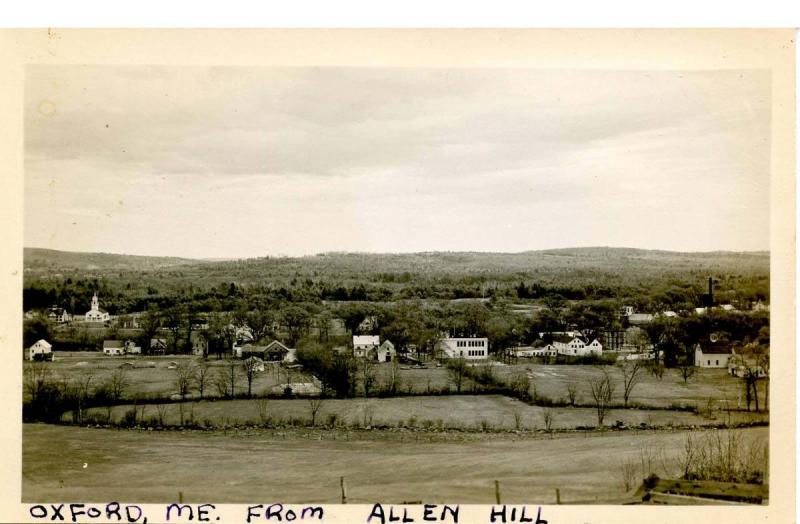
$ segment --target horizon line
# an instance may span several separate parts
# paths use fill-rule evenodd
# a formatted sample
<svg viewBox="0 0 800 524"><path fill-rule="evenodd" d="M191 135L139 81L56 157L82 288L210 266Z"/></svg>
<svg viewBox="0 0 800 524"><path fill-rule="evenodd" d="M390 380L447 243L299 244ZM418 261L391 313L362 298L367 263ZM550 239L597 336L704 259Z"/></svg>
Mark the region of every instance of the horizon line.
<svg viewBox="0 0 800 524"><path fill-rule="evenodd" d="M23 246L23 253L27 249L86 255L108 255L147 258L167 258L204 262L219 262L249 260L269 258L281 258L286 259L316 257L330 255L407 255L452 254L517 255L531 253L542 253L558 251L599 249L639 251L697 255L704 254L771 254L769 249L740 250L722 249L699 251L633 247L629 246L612 246L594 245L588 246L556 247L552 248L532 249L517 251L450 250L396 251L327 251L298 255L283 254L279 253L249 256L229 257L193 257L177 255L158 255L95 251L85 251L67 250L34 246Z"/></svg>

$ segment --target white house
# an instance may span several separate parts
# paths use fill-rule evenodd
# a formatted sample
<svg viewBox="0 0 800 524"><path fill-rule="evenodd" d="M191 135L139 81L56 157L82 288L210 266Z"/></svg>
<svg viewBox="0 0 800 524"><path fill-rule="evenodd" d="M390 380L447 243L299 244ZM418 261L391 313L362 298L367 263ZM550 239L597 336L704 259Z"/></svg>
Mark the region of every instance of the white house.
<svg viewBox="0 0 800 524"><path fill-rule="evenodd" d="M705 368L728 368L729 361L735 354L731 345L725 342L710 342L703 345L699 344L695 345L695 366Z"/></svg>
<svg viewBox="0 0 800 524"><path fill-rule="evenodd" d="M440 342L442 351L447 358L458 358L462 357L468 360L479 360L488 358L488 338L443 338Z"/></svg>
<svg viewBox="0 0 800 524"><path fill-rule="evenodd" d="M355 335L353 338L353 353L356 358L364 358L368 356L370 351L379 347L380 343L380 337L377 335Z"/></svg>
<svg viewBox="0 0 800 524"><path fill-rule="evenodd" d="M85 321L90 322L105 322L111 319L109 313L99 307L99 300L96 292L93 296L91 304L91 309L84 316Z"/></svg>
<svg viewBox="0 0 800 524"><path fill-rule="evenodd" d="M48 309L48 319L52 322L61 324L70 322L72 320L72 316L63 308L55 306Z"/></svg>
<svg viewBox="0 0 800 524"><path fill-rule="evenodd" d="M141 354L142 351L141 346L136 345L135 341L130 340L126 340L124 345L125 353L128 354Z"/></svg>
<svg viewBox="0 0 800 524"><path fill-rule="evenodd" d="M125 344L120 340L104 340L103 345L103 354L110 356L119 356L125 354Z"/></svg>
<svg viewBox="0 0 800 524"><path fill-rule="evenodd" d="M394 344L390 340L386 339L375 351L375 358L380 362L389 362L393 361L396 357L396 352Z"/></svg>
<svg viewBox="0 0 800 524"><path fill-rule="evenodd" d="M552 352L554 349L559 355L576 356L585 356L593 354L598 355L602 354L602 345L596 338L590 342L580 337L563 337L555 337L552 343L545 348Z"/></svg>
<svg viewBox="0 0 800 524"><path fill-rule="evenodd" d="M52 345L42 338L28 348L26 355L27 359L32 361L37 360L53 360Z"/></svg>

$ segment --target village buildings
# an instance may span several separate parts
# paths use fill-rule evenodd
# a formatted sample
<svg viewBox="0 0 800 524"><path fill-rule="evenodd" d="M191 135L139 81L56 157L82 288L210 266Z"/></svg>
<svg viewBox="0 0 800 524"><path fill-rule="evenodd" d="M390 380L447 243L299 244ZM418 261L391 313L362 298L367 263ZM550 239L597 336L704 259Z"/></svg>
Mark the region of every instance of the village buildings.
<svg viewBox="0 0 800 524"><path fill-rule="evenodd" d="M545 347L545 350L554 351L559 355L572 356L586 356L594 354L598 356L602 354L603 348L602 344L596 339L591 340L578 336L572 337L565 335L561 335L553 338L553 342Z"/></svg>
<svg viewBox="0 0 800 524"><path fill-rule="evenodd" d="M93 296L91 304L91 308L84 316L85 322L97 322L102 323L106 322L110 320L110 316L108 312L99 307L99 299L96 292Z"/></svg>

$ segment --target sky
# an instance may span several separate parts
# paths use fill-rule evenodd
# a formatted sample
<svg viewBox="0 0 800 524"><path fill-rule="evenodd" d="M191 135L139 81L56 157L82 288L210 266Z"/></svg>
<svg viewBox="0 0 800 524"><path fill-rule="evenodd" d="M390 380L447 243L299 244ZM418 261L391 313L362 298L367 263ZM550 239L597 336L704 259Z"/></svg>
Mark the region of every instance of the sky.
<svg viewBox="0 0 800 524"><path fill-rule="evenodd" d="M25 69L25 246L64 250L210 258L236 258L344 251L375 252L462 251L514 252L564 247L611 246L684 251L769 250L770 77L768 70L684 71L643 71L504 69L174 67L39 65Z"/></svg>

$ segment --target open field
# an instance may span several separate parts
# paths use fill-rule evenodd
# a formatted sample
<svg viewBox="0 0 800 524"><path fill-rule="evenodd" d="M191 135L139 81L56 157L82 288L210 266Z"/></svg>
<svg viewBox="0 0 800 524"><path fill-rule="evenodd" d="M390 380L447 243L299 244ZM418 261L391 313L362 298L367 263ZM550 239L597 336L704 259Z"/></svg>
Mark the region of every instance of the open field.
<svg viewBox="0 0 800 524"><path fill-rule="evenodd" d="M382 441L385 432L362 432L359 439L331 440L338 432L302 430L297 435L280 432L152 432L108 430L33 424L24 424L23 433L22 501L29 502L88 501L173 502L182 490L185 501L241 503L267 499L295 503L339 503L339 476L347 477L349 503L421 501L425 502L494 503L494 480L500 480L503 503L554 503L554 489L559 488L564 503L618 503L624 496L620 464L627 459L638 463L643 455L654 459L653 471L663 477L676 476L680 470L679 457L688 432L618 432L557 435L553 438L519 438L513 435L490 435L468 442ZM766 442L768 427L736 430L745 440Z"/></svg>
<svg viewBox="0 0 800 524"><path fill-rule="evenodd" d="M328 424L331 416L335 415L337 423L353 426L430 427L442 427L465 430L477 430L484 427L490 430L512 430L516 428L515 414L519 415L520 429L545 429L544 412L552 412L552 429L571 429L581 426L597 426L596 410L589 408L544 408L499 395L454 395L356 399L325 399L316 417L316 424ZM259 409L264 405L258 400L231 400L203 401L162 405L164 425L181 425L180 411L182 407L185 422L190 416L197 423L209 426L260 425L264 423ZM614 409L607 414L604 424L609 426L619 420L627 426L635 426L643 423L649 426L704 426L722 423L768 421L768 413L734 412L730 414L718 412L705 416L683 411L631 409ZM273 399L266 402L266 414L272 424L285 424L292 420L302 424L310 424L311 418L310 403L305 399ZM157 418L157 406L141 404L136 408L139 421ZM111 408L111 421L119 422L132 405L121 405ZM87 413L103 420L107 415L106 408L92 408ZM72 420L69 412L63 419Z"/></svg>
<svg viewBox="0 0 800 524"><path fill-rule="evenodd" d="M666 369L661 380L644 370L640 370L639 381L635 386L629 402L654 407L668 407L676 404L703 407L707 406L709 399L717 407L746 408L743 397L743 380L728 374L726 369L711 369L695 368L695 374L685 384L677 369ZM497 376L507 376L513 373L525 373L532 377L537 393L552 399L567 399L567 384L574 383L577 387L577 403L591 403L590 380L601 375L606 368L617 383L615 401L622 402L622 373L618 366L558 365L544 365L532 363L521 363L513 365L496 367ZM759 381L759 399L764 401L766 381Z"/></svg>
<svg viewBox="0 0 800 524"><path fill-rule="evenodd" d="M666 370L663 378L659 379L643 371L630 399L630 404L661 408L683 405L706 409L710 406L716 409L746 407L742 398L743 387L742 380L728 375L724 369L698 369L686 385L676 370ZM95 387L105 382L112 373L126 362L133 364L127 371L128 385L123 396L130 398L151 395L167 396L176 392L175 371L167 368L170 362L198 358L185 356L145 357L126 358L105 356L96 352L58 352L55 362L48 364L56 379L79 380L89 374L93 374L92 383ZM603 368L583 365L544 365L532 363L522 363L513 365L496 364L495 373L499 376L508 376L514 373L521 373L531 377L538 395L554 400L564 400L567 396L567 385L573 383L577 386L577 404L590 404L589 380L601 374ZM418 394L445 389L454 390L446 369L433 367L422 369L401 369L400 392L411 391ZM256 375L253 385L253 395L261 395L270 391L274 385L287 382L286 370L268 366L265 371ZM605 366L617 383L614 403L622 403L622 374L616 366ZM376 386L386 384L390 364L376 364ZM312 377L295 369L288 378L292 382L311 382ZM759 397L763 404L767 382L762 380L759 385ZM211 357L207 362L212 368L222 368L223 362ZM242 377L237 384L237 392L246 392L246 380ZM212 384L204 394L210 396L218 395ZM149 362L155 363L155 367L144 367Z"/></svg>
<svg viewBox="0 0 800 524"><path fill-rule="evenodd" d="M177 392L175 383L176 371L168 368L170 363L189 360L197 362L201 361L198 357L173 355L163 356L112 357L95 352L58 352L54 362L48 364L56 380L64 379L77 381L92 374L92 387L96 387L106 382L113 372L123 366L125 367L127 383L123 396L129 398L137 396L167 396ZM277 370L278 366L267 366L265 371L256 375L253 384L253 394L259 395L269 392L273 386L287 382L287 374L285 369ZM294 369L289 376L291 382L308 382L312 380L308 375ZM225 362L211 357L207 362L212 369L212 376L218 368L221 372ZM247 386L246 380L243 376L237 383L237 392L246 392ZM218 394L210 380L205 393L210 397ZM153 363L156 367L148 367L148 363Z"/></svg>

